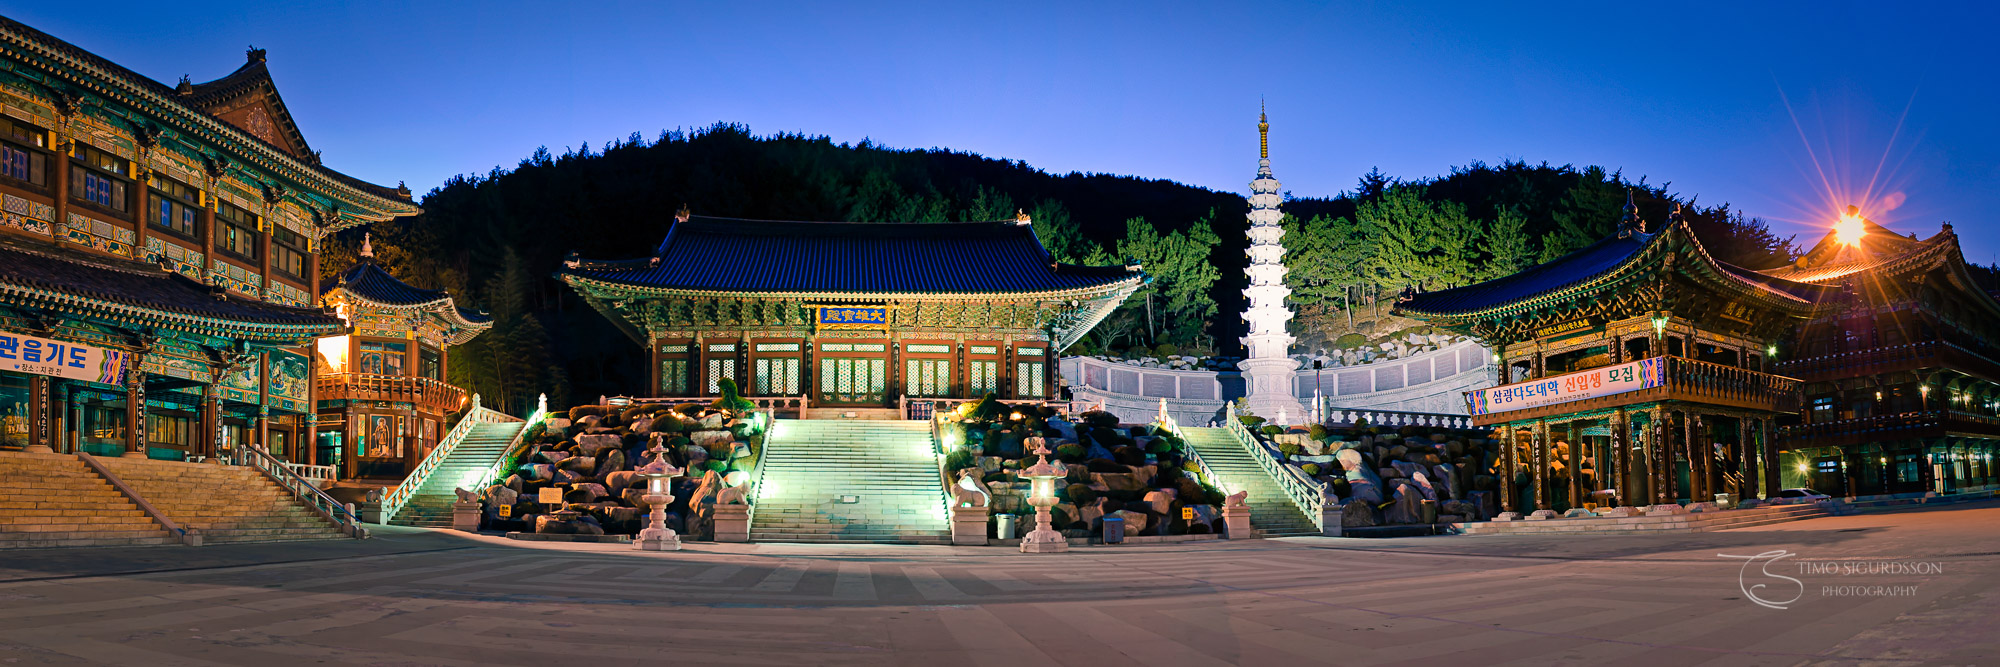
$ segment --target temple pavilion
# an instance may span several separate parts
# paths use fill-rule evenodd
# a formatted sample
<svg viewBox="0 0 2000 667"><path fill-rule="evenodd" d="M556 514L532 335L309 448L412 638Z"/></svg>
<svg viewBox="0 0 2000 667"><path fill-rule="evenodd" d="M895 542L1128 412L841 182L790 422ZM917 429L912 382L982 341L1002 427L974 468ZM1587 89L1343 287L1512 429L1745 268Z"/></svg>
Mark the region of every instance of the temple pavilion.
<svg viewBox="0 0 2000 667"><path fill-rule="evenodd" d="M2000 303L1972 280L1951 224L1927 239L1900 235L1850 210L1833 231L1791 265L1760 272L1770 277L1835 288L1798 332L1778 370L1804 381L1802 423L1781 428L1782 472L1788 486L1807 486L1834 495L1945 492L1998 483L1992 460L2000 446L2000 349Z"/></svg>
<svg viewBox="0 0 2000 667"><path fill-rule="evenodd" d="M649 388L659 397L714 397L729 378L762 404L807 417L818 411L885 417L914 400L925 405L992 394L1008 399L1047 400L1056 392L1056 357L1141 285L1145 277L1138 266L1077 266L1055 262L1038 240L1026 215L1010 221L929 224L765 221L690 216L682 210L652 256L610 261L570 257L557 275L649 352Z"/></svg>
<svg viewBox="0 0 2000 667"><path fill-rule="evenodd" d="M327 233L418 212L407 190L370 184L325 167L304 139L271 80L264 50L250 49L242 68L208 83L162 84L16 21L0 18L0 270L0 447L182 460L213 457L255 442L287 461L304 462L314 413L309 352L316 338L344 333L347 324L318 305L318 245Z"/></svg>
<svg viewBox="0 0 2000 667"><path fill-rule="evenodd" d="M446 382L448 347L466 343L493 326L492 319L484 313L461 308L446 291L418 288L396 278L378 264L366 239L357 262L323 287L323 301L352 326L352 334L318 339L315 384L319 424L315 460L339 467L339 479L396 481L415 468L446 433L446 416L468 405L467 392Z"/></svg>
<svg viewBox="0 0 2000 667"><path fill-rule="evenodd" d="M1497 463L1504 511L1565 510L1590 506L1712 502L1724 493L1747 499L1777 490L1774 428L1780 415L1796 410L1797 380L1771 374L1772 353L1796 324L1806 319L1827 289L1764 275L1717 261L1706 252L1676 211L1665 224L1650 230L1629 198L1615 235L1553 261L1489 282L1404 297L1395 312L1477 339L1499 353L1497 386L1466 393L1471 418L1511 445Z"/></svg>

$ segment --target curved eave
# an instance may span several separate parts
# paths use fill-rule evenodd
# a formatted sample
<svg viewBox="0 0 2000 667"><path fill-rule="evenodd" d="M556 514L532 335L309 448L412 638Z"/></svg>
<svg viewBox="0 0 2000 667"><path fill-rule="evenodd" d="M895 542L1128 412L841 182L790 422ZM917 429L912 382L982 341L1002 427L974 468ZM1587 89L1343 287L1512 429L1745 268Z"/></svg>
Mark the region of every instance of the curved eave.
<svg viewBox="0 0 2000 667"><path fill-rule="evenodd" d="M222 320L32 288L0 282L0 293L15 297L26 303L46 304L108 320L135 322L143 317L144 324L190 334L280 342L300 342L314 338L341 334L347 330L346 325L331 318L325 324L288 324Z"/></svg>
<svg viewBox="0 0 2000 667"><path fill-rule="evenodd" d="M349 205L340 209L340 218L330 225L329 232L420 213L415 203L378 196L341 181L316 167L176 99L90 61L56 50L0 22L0 50L13 51L7 54L26 61L30 55L61 66L43 69L45 73L138 110L278 176Z"/></svg>
<svg viewBox="0 0 2000 667"><path fill-rule="evenodd" d="M636 296L661 296L707 298L734 298L752 294L766 298L803 299L834 301L923 300L952 300L970 297L997 299L1044 299L1083 298L1116 290L1125 285L1135 289L1144 276L1136 273L1122 278L1082 287L1059 290L1008 292L836 292L814 291L736 291L674 288L640 285L579 275L565 271L557 273L561 279L575 287L590 287L595 295L607 297L607 292Z"/></svg>
<svg viewBox="0 0 2000 667"><path fill-rule="evenodd" d="M1684 237L1691 250L1687 257L1695 260L1700 272L1711 284L1740 296L1751 297L1777 308L1802 316L1812 311L1813 302L1733 274L1711 257L1683 223L1676 223L1653 235L1641 249L1616 266L1589 277L1525 298L1475 310L1432 312L1396 306L1391 311L1401 316L1429 321L1468 322L1507 317L1561 302L1620 283L1648 266L1674 236Z"/></svg>
<svg viewBox="0 0 2000 667"><path fill-rule="evenodd" d="M453 332L449 340L448 345L458 345L467 342L493 327L493 320L478 321L470 320L463 315L449 296L431 301L411 304L395 304L372 300L352 291L341 289L339 296L358 306L375 309L424 312L438 317L452 325Z"/></svg>

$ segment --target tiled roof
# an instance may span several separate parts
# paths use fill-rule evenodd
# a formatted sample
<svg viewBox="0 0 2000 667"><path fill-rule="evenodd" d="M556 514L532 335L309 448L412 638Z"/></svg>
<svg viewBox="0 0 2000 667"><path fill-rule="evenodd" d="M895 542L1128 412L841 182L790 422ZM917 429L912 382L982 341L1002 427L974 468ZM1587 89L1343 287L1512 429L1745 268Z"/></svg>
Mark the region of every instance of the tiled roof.
<svg viewBox="0 0 2000 667"><path fill-rule="evenodd" d="M260 58L219 79L196 85L193 97L181 96L176 88L142 75L82 48L7 17L0 15L0 27L28 38L38 46L86 63L110 73L129 83L181 104L196 112L214 117L207 111L212 105L261 86L271 86L271 95L280 112L285 114L284 125L303 150L307 146L278 99L265 62ZM293 156L308 168L321 175L377 197L403 203L412 202L411 195L402 189L373 184L337 171L318 163L316 156ZM277 152L291 155L286 149L244 130L242 137Z"/></svg>
<svg viewBox="0 0 2000 667"><path fill-rule="evenodd" d="M321 310L284 306L221 291L149 263L103 257L57 247L33 246L12 239L0 241L0 290L25 294L38 293L57 298L81 299L84 306L98 302L149 310L169 319L196 318L226 329L255 328L258 324L303 327L331 334L345 328L341 320Z"/></svg>
<svg viewBox="0 0 2000 667"><path fill-rule="evenodd" d="M367 301L386 306L405 307L443 306L450 308L469 324L485 324L491 322L491 318L483 313L458 307L454 304L451 296L444 290L419 288L408 284L390 274L370 259L364 259L332 280L322 284L322 294L338 289Z"/></svg>
<svg viewBox="0 0 2000 667"><path fill-rule="evenodd" d="M1546 263L1529 267L1511 275L1467 286L1417 294L1397 305L1398 310L1435 314L1462 313L1482 310L1519 301L1577 284L1585 283L1617 268L1646 247L1650 235L1636 235L1629 237L1610 237Z"/></svg>
<svg viewBox="0 0 2000 667"><path fill-rule="evenodd" d="M1794 281L1813 283L1829 283L1848 276L1914 257L1918 254L1944 248L1951 236L1943 233L1921 241L1900 235L1871 221L1864 222L1864 234L1857 245L1842 244L1834 233L1828 234L1793 264L1757 272L1763 275Z"/></svg>
<svg viewBox="0 0 2000 667"><path fill-rule="evenodd" d="M716 292L898 294L939 294L1056 292L1110 285L1140 278L1142 273L1122 266L1088 267L1055 264L1028 225L1009 222L936 223L855 223L760 221L697 217L674 224L652 258L608 262L572 259L560 273L568 276L644 288Z"/></svg>

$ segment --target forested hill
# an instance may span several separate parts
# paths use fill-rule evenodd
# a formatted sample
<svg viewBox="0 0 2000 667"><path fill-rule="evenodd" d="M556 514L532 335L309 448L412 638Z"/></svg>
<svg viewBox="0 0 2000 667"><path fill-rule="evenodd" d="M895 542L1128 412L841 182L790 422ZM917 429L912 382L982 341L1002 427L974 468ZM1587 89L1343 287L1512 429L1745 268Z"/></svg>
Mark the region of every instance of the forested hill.
<svg viewBox="0 0 2000 667"><path fill-rule="evenodd" d="M481 393L489 404L516 413L546 390L555 405L644 391L642 351L550 276L564 255L573 250L587 257L620 258L649 254L682 204L700 215L754 219L920 222L1012 219L1017 209L1029 212L1045 245L1059 260L1097 265L1139 259L1155 280L1084 344L1085 351L1236 353L1241 298L1246 203L1241 195L1166 181L1097 174L1049 174L1020 162L946 150L901 150L794 135L754 136L743 126L721 124L691 132L665 132L650 141L637 134L594 150L588 145L556 155L541 149L512 169L456 178L424 196L420 217L371 226L377 258L398 276L418 286L441 287L496 316L496 329L451 352L451 380ZM1434 288L1494 277L1585 245L1612 230L1629 187L1647 220L1663 220L1674 202L1664 188L1634 184L1603 169L1509 163L1497 166L1477 164L1434 178L1399 180L1373 172L1337 199L1292 199L1286 204L1303 344L1339 335L1357 312L1381 306L1367 295L1393 295L1407 285ZM1730 262L1765 267L1791 259L1791 242L1721 206L1688 211L1706 245ZM328 277L351 263L363 230L350 230L328 244L321 268ZM1246 160L1246 184L1255 166Z"/></svg>

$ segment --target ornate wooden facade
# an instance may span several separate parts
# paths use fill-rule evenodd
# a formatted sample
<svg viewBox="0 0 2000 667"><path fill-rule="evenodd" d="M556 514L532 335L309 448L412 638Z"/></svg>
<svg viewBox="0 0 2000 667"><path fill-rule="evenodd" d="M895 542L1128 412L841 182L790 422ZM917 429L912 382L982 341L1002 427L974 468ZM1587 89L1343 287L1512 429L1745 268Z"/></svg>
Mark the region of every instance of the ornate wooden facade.
<svg viewBox="0 0 2000 667"><path fill-rule="evenodd" d="M493 326L490 316L458 307L447 292L414 287L392 276L376 263L366 241L359 262L325 287L323 301L353 327L350 335L319 339L317 346L316 404L321 425L317 441L321 460L338 461L341 479L397 480L413 469L447 432L446 416L468 405L465 391L446 382L448 347L467 342Z"/></svg>
<svg viewBox="0 0 2000 667"><path fill-rule="evenodd" d="M0 445L173 458L214 456L244 443L257 442L290 461L310 461L309 435L313 412L310 352L314 338L343 332L342 321L317 307L317 245L329 232L417 212L406 190L369 184L325 168L297 130L266 70L264 51L252 49L239 70L209 83L161 84L18 22L0 18L0 413ZM103 372L88 374L32 362L8 346L31 343L80 351Z"/></svg>
<svg viewBox="0 0 2000 667"><path fill-rule="evenodd" d="M2000 483L1992 462L2000 447L2000 303L1971 280L1951 224L1924 241L1906 237L1868 221L1850 209L1845 232L1831 233L1792 265L1761 272L1769 276L1836 288L1800 328L1778 370L1803 380L1805 403L1800 422L1780 429L1785 483L1840 495L1941 492Z"/></svg>
<svg viewBox="0 0 2000 667"><path fill-rule="evenodd" d="M1474 421L1514 444L1495 465L1502 479L1502 504L1507 511L1565 510L1586 505L1634 505L1711 500L1723 492L1747 498L1776 490L1774 420L1796 408L1797 381L1769 373L1772 352L1825 289L1761 275L1713 260L1676 214L1650 234L1629 199L1617 235L1561 258L1488 283L1405 297L1396 312L1474 337L1499 352L1497 386L1467 394Z"/></svg>
<svg viewBox="0 0 2000 667"><path fill-rule="evenodd" d="M572 257L558 275L650 352L649 392L661 396L713 396L728 377L754 397L799 397L801 406L859 409L891 407L902 397L976 397L991 391L1004 398L1051 398L1056 391L1056 357L1142 283L1138 267L1081 267L1054 263L1026 221L925 224L780 222L697 218L679 217L653 257L603 262Z"/></svg>

